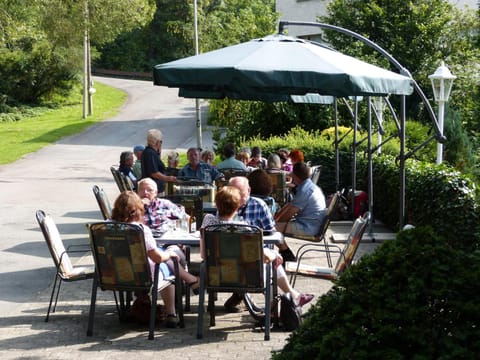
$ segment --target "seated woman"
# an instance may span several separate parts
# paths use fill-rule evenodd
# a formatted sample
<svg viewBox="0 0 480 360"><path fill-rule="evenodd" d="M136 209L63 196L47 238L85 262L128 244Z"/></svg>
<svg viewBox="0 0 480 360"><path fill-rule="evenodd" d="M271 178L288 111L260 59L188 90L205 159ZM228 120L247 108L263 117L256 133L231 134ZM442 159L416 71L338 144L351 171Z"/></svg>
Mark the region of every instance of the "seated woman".
<svg viewBox="0 0 480 360"><path fill-rule="evenodd" d="M250 195L252 196L262 198L269 207L273 216L278 211L279 207L275 200L271 195L273 191L273 186L272 181L270 177L265 170L260 169L256 169L247 176L248 180L251 191Z"/></svg>
<svg viewBox="0 0 480 360"><path fill-rule="evenodd" d="M280 158L282 165L281 167L283 171L291 172L293 168L293 165L290 158L289 157L289 150L285 148L281 148L283 149L279 149L277 153Z"/></svg>
<svg viewBox="0 0 480 360"><path fill-rule="evenodd" d="M119 166L118 170L122 173L128 178L130 179L135 189L137 188L137 179L133 171L134 160L134 156L133 152L129 151L125 151L121 153L120 158Z"/></svg>
<svg viewBox="0 0 480 360"><path fill-rule="evenodd" d="M230 186L224 186L222 189L218 191L215 197L215 201L217 208L217 215L207 214L204 218L201 228L201 235L206 226L227 223L236 223L245 224L245 222L234 219L237 211L241 204L241 197L240 192L236 187ZM277 270L277 283L279 288L285 293L289 293L299 306L302 306L308 303L313 299L314 295L310 294L302 294L291 287L284 269L282 265L283 259L276 251L266 247L264 250L264 262L267 263L274 262L278 265ZM200 243L200 254L203 260L205 249L203 236L201 236ZM230 311L226 302L225 307ZM233 296L239 297L241 295L237 294Z"/></svg>
<svg viewBox="0 0 480 360"><path fill-rule="evenodd" d="M156 262L160 264L159 278L160 280L173 274L173 262L169 259L174 258L178 259L178 255L172 251L159 249L150 229L142 224L144 210L144 206L139 196L134 191L125 191L119 195L115 201L112 211L112 221L125 222L140 225L143 229L146 249L151 269L151 274L153 274ZM166 316L166 327L176 327L177 323L175 307L175 290L173 284L160 291L160 294L165 306ZM179 266L180 273L180 277L194 288L198 288L199 283L198 278L186 272L182 266Z"/></svg>

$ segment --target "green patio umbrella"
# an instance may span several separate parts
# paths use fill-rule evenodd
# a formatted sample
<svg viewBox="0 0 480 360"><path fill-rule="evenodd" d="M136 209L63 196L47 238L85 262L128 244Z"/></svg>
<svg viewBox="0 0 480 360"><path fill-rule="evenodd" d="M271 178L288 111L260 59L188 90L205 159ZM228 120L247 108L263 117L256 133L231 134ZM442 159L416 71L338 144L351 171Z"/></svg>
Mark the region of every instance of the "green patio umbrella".
<svg viewBox="0 0 480 360"><path fill-rule="evenodd" d="M180 88L180 95L184 97L201 98L225 98L248 100L281 101L288 99L290 95L303 95L310 93L340 97L353 96L372 96L392 94L399 95L410 95L413 91L413 83L411 78L367 63L313 42L277 34L197 55L154 66L154 84Z"/></svg>

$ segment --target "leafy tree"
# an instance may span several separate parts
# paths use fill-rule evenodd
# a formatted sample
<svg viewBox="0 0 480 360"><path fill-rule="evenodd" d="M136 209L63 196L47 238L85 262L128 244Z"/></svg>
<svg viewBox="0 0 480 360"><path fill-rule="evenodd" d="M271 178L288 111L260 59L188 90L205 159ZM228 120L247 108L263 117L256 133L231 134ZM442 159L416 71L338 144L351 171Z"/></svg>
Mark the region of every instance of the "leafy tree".
<svg viewBox="0 0 480 360"><path fill-rule="evenodd" d="M55 93L69 91L81 69L84 29L88 29L90 38L100 44L112 39L120 32L142 25L153 13L155 3L150 0L131 0L120 2L113 0L87 0L83 1L43 0L30 1L24 0L15 1L7 0L0 0L0 75L2 79L0 86L0 103L38 103ZM85 4L88 10L88 17L85 16Z"/></svg>
<svg viewBox="0 0 480 360"><path fill-rule="evenodd" d="M450 101L451 106L462 110L462 120L468 131L474 132L478 127L479 118L475 115L479 107L477 100L479 75L476 69L480 60L480 52L475 44L478 34L479 19L468 12L459 10L445 0L420 0L412 1L390 0L375 0L366 2L361 0L333 0L328 7L328 15L319 20L352 30L372 40L394 56L403 66L409 70L429 98L433 98L430 82L428 77L439 65L439 60L444 60L457 77ZM389 66L385 59L381 59L372 49L337 32L326 31L326 38L336 48L357 57L368 59L384 66ZM415 119L425 119L419 98L413 96L408 99L409 116Z"/></svg>

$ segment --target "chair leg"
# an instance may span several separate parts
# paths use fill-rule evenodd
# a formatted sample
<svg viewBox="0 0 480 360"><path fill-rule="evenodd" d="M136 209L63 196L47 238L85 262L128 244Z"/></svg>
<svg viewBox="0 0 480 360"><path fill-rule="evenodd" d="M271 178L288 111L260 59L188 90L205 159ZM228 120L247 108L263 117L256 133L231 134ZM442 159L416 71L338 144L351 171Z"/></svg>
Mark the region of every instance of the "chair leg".
<svg viewBox="0 0 480 360"><path fill-rule="evenodd" d="M98 286L97 281L95 276L92 283L91 302L89 312L89 317L87 331L87 336L92 336L93 334L93 327L95 308L96 298Z"/></svg>
<svg viewBox="0 0 480 360"><path fill-rule="evenodd" d="M45 317L45 322L48 322L49 319L49 315L51 310L53 299L55 293L57 281L58 279L58 274L55 274L53 288L52 286L52 291L50 299L49 306L47 312L46 319ZM53 310L52 312L56 311L55 310L55 306ZM61 280L60 281L61 283Z"/></svg>
<svg viewBox="0 0 480 360"><path fill-rule="evenodd" d="M56 310L56 308L60 291L60 290L62 284L62 280L58 278L60 277L57 274L56 278L58 282L58 286L55 298L55 302L52 311L53 314Z"/></svg>
<svg viewBox="0 0 480 360"><path fill-rule="evenodd" d="M210 315L210 326L212 327L216 325L215 318L215 294L214 292L208 291L208 308Z"/></svg>
<svg viewBox="0 0 480 360"><path fill-rule="evenodd" d="M331 268L332 268L332 261L331 257L330 250L328 247L327 241L325 236L324 235L323 239L327 261L328 267Z"/></svg>
<svg viewBox="0 0 480 360"><path fill-rule="evenodd" d="M265 305L265 327L264 332L265 330L264 339L266 341L270 340L270 327L271 317L270 319L271 313L271 288L270 284L271 280L271 264L270 266L266 266L266 284Z"/></svg>
<svg viewBox="0 0 480 360"><path fill-rule="evenodd" d="M204 312L205 290L205 281L202 269L202 268L203 263L200 268L200 281L199 302L198 306L197 327L197 339L202 339L203 337L203 320Z"/></svg>

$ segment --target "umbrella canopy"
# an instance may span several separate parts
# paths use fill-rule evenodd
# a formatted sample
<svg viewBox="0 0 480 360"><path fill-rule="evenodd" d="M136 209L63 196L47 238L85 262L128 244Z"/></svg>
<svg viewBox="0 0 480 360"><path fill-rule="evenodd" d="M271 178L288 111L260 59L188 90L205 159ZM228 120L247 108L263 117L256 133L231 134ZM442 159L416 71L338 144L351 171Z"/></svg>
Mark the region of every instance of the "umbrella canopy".
<svg viewBox="0 0 480 360"><path fill-rule="evenodd" d="M209 52L154 66L154 84L172 87L180 87L180 96L198 98L221 98L228 97L234 99L274 101L288 100L288 95L303 95L311 93L341 97L352 96L371 96L392 94L401 95L410 95L413 91L413 82L411 78L364 62L313 42L277 34Z"/></svg>

